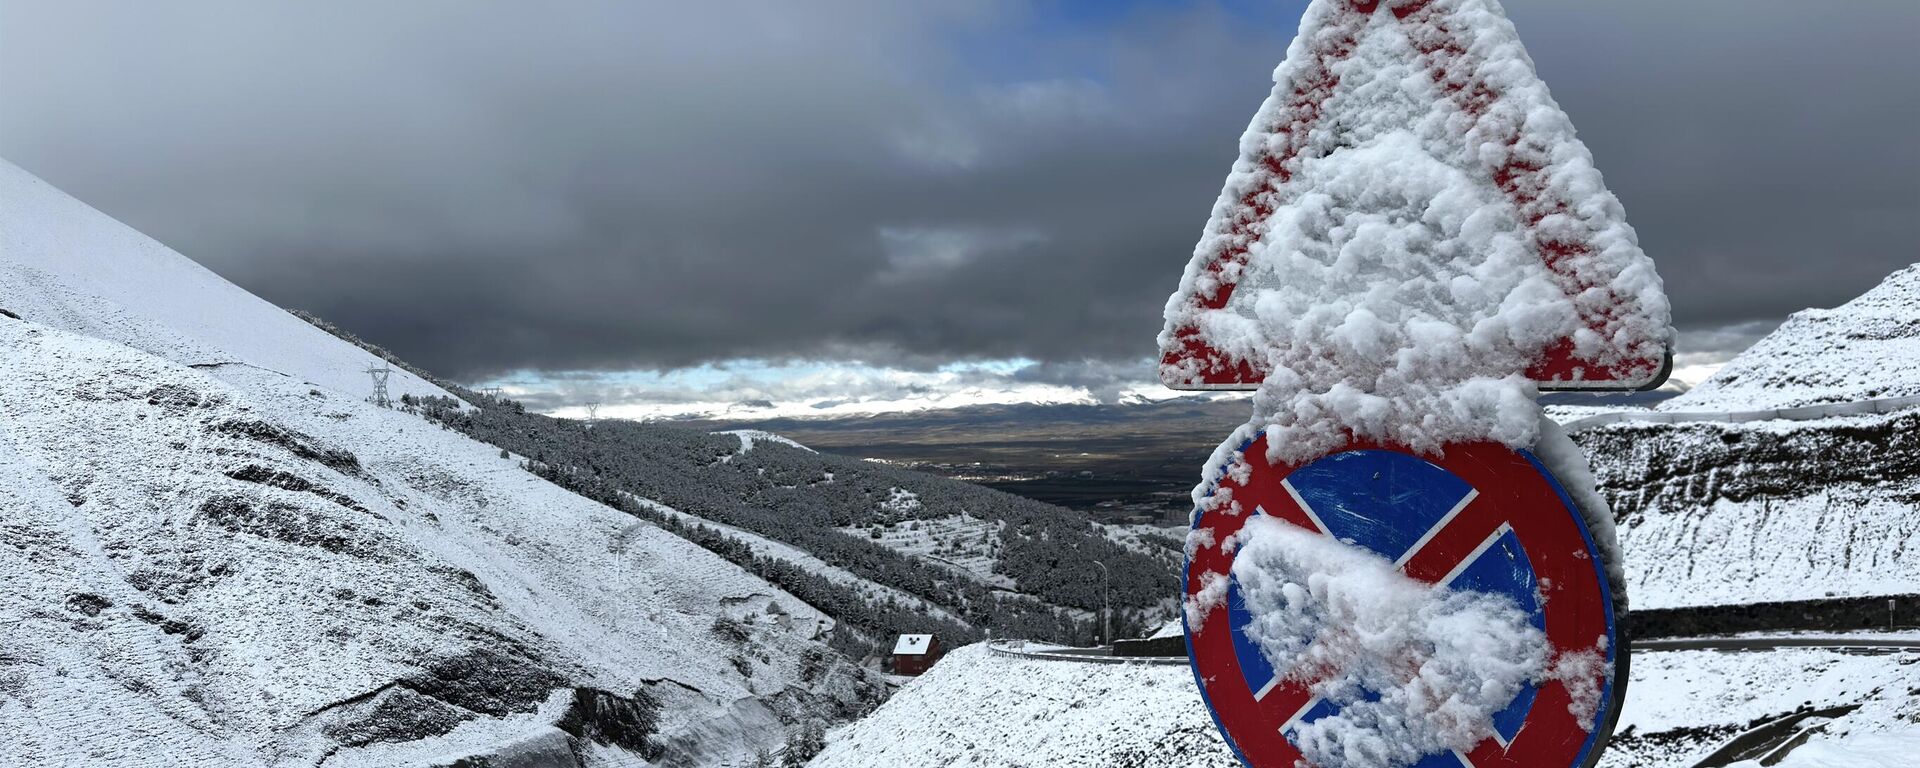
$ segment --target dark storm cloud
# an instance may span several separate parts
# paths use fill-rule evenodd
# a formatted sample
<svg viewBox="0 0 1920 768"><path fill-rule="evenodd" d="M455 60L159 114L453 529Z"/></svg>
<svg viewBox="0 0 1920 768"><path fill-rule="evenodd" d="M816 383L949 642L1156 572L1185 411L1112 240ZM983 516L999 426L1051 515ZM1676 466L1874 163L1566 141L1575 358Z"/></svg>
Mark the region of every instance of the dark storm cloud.
<svg viewBox="0 0 1920 768"><path fill-rule="evenodd" d="M0 3L0 153L280 304L308 308L443 373L470 378L508 369L651 368L744 357L849 359L918 367L966 357L1039 359L1036 376L1108 381L1149 354L1160 313L1292 30L1206 5L1136 12L1089 29L1036 28L1019 4L897 2L480 4L461 2L256 4ZM1920 4L1893 0L1824 6L1746 0L1586 3L1508 2L1545 78L1575 121L1660 266L1683 325L1716 325L1842 301L1914 257L1920 65Z"/></svg>

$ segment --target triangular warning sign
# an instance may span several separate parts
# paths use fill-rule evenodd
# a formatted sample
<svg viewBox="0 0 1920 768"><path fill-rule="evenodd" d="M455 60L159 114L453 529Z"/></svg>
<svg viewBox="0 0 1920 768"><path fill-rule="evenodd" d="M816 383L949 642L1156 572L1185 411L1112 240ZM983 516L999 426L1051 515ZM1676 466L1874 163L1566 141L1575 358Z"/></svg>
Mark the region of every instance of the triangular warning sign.
<svg viewBox="0 0 1920 768"><path fill-rule="evenodd" d="M1393 271L1395 265L1353 256L1362 245L1376 254L1396 248L1425 249L1414 261L1470 274L1496 256L1528 266L1558 299L1564 334L1516 340L1531 361L1523 372L1546 389L1646 389L1664 382L1669 362L1669 311L1658 277L1564 112L1551 98L1497 0L1313 0L1275 80L1275 87L1241 141L1241 152L1178 290L1169 302L1160 340L1164 383L1178 389L1252 389L1267 377L1273 350L1292 342L1261 331L1312 309L1262 296L1271 287L1331 270ZM1440 301L1502 301L1476 294L1471 285ZM1395 229L1369 235L1371 220ZM1445 289L1445 274L1428 280Z"/></svg>

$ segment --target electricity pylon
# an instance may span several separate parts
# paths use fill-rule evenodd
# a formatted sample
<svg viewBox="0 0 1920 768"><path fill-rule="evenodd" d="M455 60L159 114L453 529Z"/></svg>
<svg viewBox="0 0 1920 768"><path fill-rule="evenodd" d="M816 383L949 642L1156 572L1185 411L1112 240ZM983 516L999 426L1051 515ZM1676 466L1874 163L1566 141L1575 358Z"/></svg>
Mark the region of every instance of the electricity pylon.
<svg viewBox="0 0 1920 768"><path fill-rule="evenodd" d="M373 384L373 394L367 401L380 407L387 408L392 406L388 391L388 384L391 368L383 362L380 366L371 366L365 371L371 376Z"/></svg>

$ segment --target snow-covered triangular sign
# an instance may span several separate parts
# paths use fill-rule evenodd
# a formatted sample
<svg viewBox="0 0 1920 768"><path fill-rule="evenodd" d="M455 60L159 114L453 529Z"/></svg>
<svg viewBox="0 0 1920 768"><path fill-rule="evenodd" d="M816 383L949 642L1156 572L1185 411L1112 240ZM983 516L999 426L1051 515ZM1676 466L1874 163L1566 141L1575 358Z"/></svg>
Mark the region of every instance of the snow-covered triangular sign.
<svg viewBox="0 0 1920 768"><path fill-rule="evenodd" d="M1506 348L1491 358L1520 360L1514 370L1484 372L1496 376L1522 372L1545 389L1651 389L1664 381L1669 365L1669 310L1657 275L1564 111L1554 102L1497 0L1313 0L1275 78L1275 86L1240 142L1241 152L1167 313L1160 340L1163 382L1178 389L1252 389L1274 371L1315 353L1301 347L1355 319L1341 314L1356 307L1393 307L1408 328L1418 328L1421 313L1437 306L1471 349Z"/></svg>

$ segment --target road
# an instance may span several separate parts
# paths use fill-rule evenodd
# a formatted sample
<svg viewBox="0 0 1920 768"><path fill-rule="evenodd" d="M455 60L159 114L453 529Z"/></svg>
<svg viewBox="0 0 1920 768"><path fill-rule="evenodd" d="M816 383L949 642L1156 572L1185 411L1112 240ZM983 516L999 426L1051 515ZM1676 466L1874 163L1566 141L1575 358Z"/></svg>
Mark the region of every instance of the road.
<svg viewBox="0 0 1920 768"><path fill-rule="evenodd" d="M1860 635L1793 635L1643 639L1633 641L1631 648L1637 652L1653 652L1695 650L1717 650L1729 652L1751 652L1793 648L1818 648L1856 653L1920 652L1920 635L1880 636L1864 634ZM1168 665L1185 665L1189 660L1184 656L1119 657L1113 655L1111 646L1084 648L1061 647L1014 640L1000 640L990 643L990 649L996 654L1051 661L1115 664L1134 663Z"/></svg>
<svg viewBox="0 0 1920 768"><path fill-rule="evenodd" d="M1744 760L1756 760L1763 765L1775 764L1817 732L1827 721L1841 717L1858 708L1856 704L1821 710L1798 712L1770 721L1737 736L1696 764L1692 768L1720 768Z"/></svg>
<svg viewBox="0 0 1920 768"><path fill-rule="evenodd" d="M1748 636L1692 638L1668 638L1635 640L1630 647L1635 651L1667 651L1690 650L1759 651L1801 647L1807 647L1856 652L1878 653L1920 650L1920 637L1912 636L1878 637L1871 635L1788 635L1784 636Z"/></svg>

